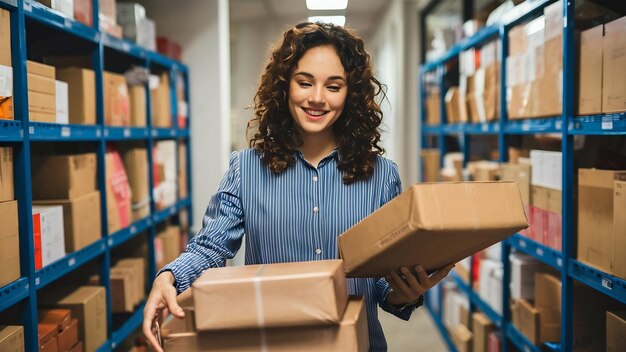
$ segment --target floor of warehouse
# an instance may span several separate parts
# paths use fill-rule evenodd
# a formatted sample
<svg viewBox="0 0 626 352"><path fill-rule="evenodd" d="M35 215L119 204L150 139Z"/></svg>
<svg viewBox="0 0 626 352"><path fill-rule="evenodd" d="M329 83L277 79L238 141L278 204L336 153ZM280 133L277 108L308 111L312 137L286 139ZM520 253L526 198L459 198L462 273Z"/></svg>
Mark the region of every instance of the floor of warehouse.
<svg viewBox="0 0 626 352"><path fill-rule="evenodd" d="M423 307L416 310L408 322L402 320L379 309L379 317L387 340L389 352L443 352L447 350L439 332L436 328L426 309Z"/></svg>

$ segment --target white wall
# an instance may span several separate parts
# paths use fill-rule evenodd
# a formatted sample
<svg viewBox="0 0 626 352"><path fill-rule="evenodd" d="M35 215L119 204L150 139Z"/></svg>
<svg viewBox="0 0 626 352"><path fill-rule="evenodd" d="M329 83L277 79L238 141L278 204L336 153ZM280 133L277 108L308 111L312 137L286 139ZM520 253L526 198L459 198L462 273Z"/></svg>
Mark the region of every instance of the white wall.
<svg viewBox="0 0 626 352"><path fill-rule="evenodd" d="M165 35L179 42L184 47L182 60L188 66L190 73L191 135L193 204L194 230L200 227L205 208L211 196L215 191L228 165L230 146L230 59L229 36L229 0L219 0L215 1L197 0L172 1L166 0L145 0L141 3L146 7L147 15L156 21L158 35Z"/></svg>

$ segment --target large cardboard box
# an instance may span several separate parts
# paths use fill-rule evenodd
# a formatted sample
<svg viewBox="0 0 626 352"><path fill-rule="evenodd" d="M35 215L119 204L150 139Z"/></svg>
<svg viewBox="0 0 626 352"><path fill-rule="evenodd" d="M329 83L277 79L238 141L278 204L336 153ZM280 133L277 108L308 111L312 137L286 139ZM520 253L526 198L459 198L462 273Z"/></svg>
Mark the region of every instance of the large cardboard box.
<svg viewBox="0 0 626 352"><path fill-rule="evenodd" d="M623 54L626 50L626 43L623 38L626 34L626 16L619 19L605 24L605 34L603 38L603 70L602 81L603 85L602 94L602 113L612 113L626 111L626 80L622 79L626 76L626 55Z"/></svg>
<svg viewBox="0 0 626 352"><path fill-rule="evenodd" d="M74 124L85 124L92 125L96 123L95 94L95 76L94 71L83 68L71 67L57 70L56 77L60 80L68 83L69 105L69 123Z"/></svg>
<svg viewBox="0 0 626 352"><path fill-rule="evenodd" d="M513 325L532 343L539 346L540 340L540 312L532 306L529 302L523 299L511 301L511 317Z"/></svg>
<svg viewBox="0 0 626 352"><path fill-rule="evenodd" d="M300 326L277 328L230 330L212 332L208 331L193 332L185 331L185 325L175 319L171 320L163 325L163 330L169 330L164 339L164 347L166 351L236 351L249 352L262 350L275 351L321 351L364 352L369 350L369 343L365 302L363 298L351 297L339 323L334 325Z"/></svg>
<svg viewBox="0 0 626 352"><path fill-rule="evenodd" d="M207 270L192 284L192 288L195 310L196 326L197 330L212 330L279 327L284 326L335 324L340 323L348 300L348 293L340 259L319 261L226 267Z"/></svg>
<svg viewBox="0 0 626 352"><path fill-rule="evenodd" d="M147 150L144 148L132 148L132 149L125 151L123 156L129 182L132 193L131 202L132 200L132 219L135 221L144 218L150 214L150 197L148 181L149 177L148 172L148 167Z"/></svg>
<svg viewBox="0 0 626 352"><path fill-rule="evenodd" d="M71 311L67 309L38 309L38 323L51 324L56 324L58 332L62 331L71 325L72 322Z"/></svg>
<svg viewBox="0 0 626 352"><path fill-rule="evenodd" d="M339 236L338 240L339 252L344 261L344 266L349 277L381 277L404 266L410 268L421 264L429 273L451 263L455 263L462 259L510 236L528 225L519 189L515 182L501 181L503 182L464 182L416 184Z"/></svg>
<svg viewBox="0 0 626 352"><path fill-rule="evenodd" d="M495 330L495 325L490 321L484 313L480 312L477 312L472 314L473 345L473 352L486 352L488 344L488 334Z"/></svg>
<svg viewBox="0 0 626 352"><path fill-rule="evenodd" d="M128 180L127 174L121 158L118 152L110 148L106 153L105 157L107 209L108 227L108 233L110 234L115 232L130 225L131 221L131 202L132 192Z"/></svg>
<svg viewBox="0 0 626 352"><path fill-rule="evenodd" d="M176 259L181 254L180 241L180 228L177 226L169 226L159 233L155 239L155 254L157 265L160 268Z"/></svg>
<svg viewBox="0 0 626 352"><path fill-rule="evenodd" d="M0 270L0 288L16 280L20 277L20 267L18 218L17 201L10 201L8 202L0 202L0 227L0 266L3 270Z"/></svg>
<svg viewBox="0 0 626 352"><path fill-rule="evenodd" d="M55 200L33 201L33 204L40 205L59 205L63 207L63 212L65 235L65 249L68 254L83 248L96 241L101 238L101 232L100 191L95 191L70 200Z"/></svg>
<svg viewBox="0 0 626 352"><path fill-rule="evenodd" d="M168 73L162 73L158 81L159 83L156 88L152 88L151 92L152 96L151 98L152 112L152 127L159 127L168 128L172 126L171 100L170 91L170 82Z"/></svg>
<svg viewBox="0 0 626 352"><path fill-rule="evenodd" d="M12 200L15 198L14 187L14 168L13 147L0 147L0 202L3 202Z"/></svg>
<svg viewBox="0 0 626 352"><path fill-rule="evenodd" d="M580 36L580 49L578 93L578 107L577 111L578 115L585 115L600 114L602 111L602 78L603 48L602 48L604 29L604 25L600 25L591 29L582 32Z"/></svg>
<svg viewBox="0 0 626 352"><path fill-rule="evenodd" d="M84 342L85 347L85 351L96 351L107 339L107 330L106 297L105 288L98 286L82 286L75 289L67 290L58 290L48 295L39 295L38 299L43 306L70 309L73 317L78 319L78 328L79 340Z"/></svg>
<svg viewBox="0 0 626 352"><path fill-rule="evenodd" d="M130 101L125 77L123 75L105 71L103 74L104 98L104 113L105 125L114 126L130 126Z"/></svg>
<svg viewBox="0 0 626 352"><path fill-rule="evenodd" d="M535 274L535 309L539 312L540 316L539 342L556 342L560 341L561 316L561 283L560 279L547 273L538 273Z"/></svg>
<svg viewBox="0 0 626 352"><path fill-rule="evenodd" d="M606 311L606 352L618 352L622 350L626 344L626 311L618 311L612 312Z"/></svg>
<svg viewBox="0 0 626 352"><path fill-rule="evenodd" d="M56 94L55 89L52 89L50 93L46 93L29 89L28 92L28 98L29 120L35 122L39 122L56 123ZM40 63L28 60L27 63L27 75L31 76L30 81L36 81L31 77L36 76L41 77L41 80L51 80L54 86L55 74L55 67ZM37 89L42 88L37 85L36 84Z"/></svg>
<svg viewBox="0 0 626 352"><path fill-rule="evenodd" d="M132 268L120 267L113 267L110 272L111 290L111 310L115 313L131 313L134 311L136 292L135 294L136 284L136 273Z"/></svg>
<svg viewBox="0 0 626 352"><path fill-rule="evenodd" d="M13 113L13 76L11 51L11 29L10 12L0 8L0 79L5 81L4 87L0 87L0 119L8 119L13 120L14 116Z"/></svg>
<svg viewBox="0 0 626 352"><path fill-rule="evenodd" d="M5 66L12 67L11 46L11 25L10 12L4 9L0 9L0 65Z"/></svg>
<svg viewBox="0 0 626 352"><path fill-rule="evenodd" d="M63 210L62 206L53 206L33 205L32 210L35 269L38 270L65 256L64 224L63 223Z"/></svg>
<svg viewBox="0 0 626 352"><path fill-rule="evenodd" d="M53 79L55 79L55 67L41 63L29 60L27 60L27 72L31 74L37 75Z"/></svg>
<svg viewBox="0 0 626 352"><path fill-rule="evenodd" d="M587 169L579 169L578 178L578 260L610 274L615 274L615 257L616 235L614 231L614 213L613 198L614 180L626 180L626 171Z"/></svg>
<svg viewBox="0 0 626 352"><path fill-rule="evenodd" d="M147 112L146 91L145 86L141 85L133 85L128 88L129 92L130 104L130 126L144 127L146 126L147 118Z"/></svg>
<svg viewBox="0 0 626 352"><path fill-rule="evenodd" d="M30 91L42 93L50 95L55 95L55 82L54 78L46 76L39 75L31 72L27 73L27 78L28 90Z"/></svg>
<svg viewBox="0 0 626 352"><path fill-rule="evenodd" d="M23 326L0 326L0 350L8 352L24 352L24 337Z"/></svg>
<svg viewBox="0 0 626 352"><path fill-rule="evenodd" d="M96 157L95 153L87 153L83 154L42 156L33 156L31 164L32 174L32 183L33 199L43 200L44 199L73 199L92 192L96 190Z"/></svg>
<svg viewBox="0 0 626 352"><path fill-rule="evenodd" d="M123 268L130 268L134 271L135 275L135 279L133 282L135 286L134 293L135 291L135 296L133 299L136 305L140 302L145 298L146 286L146 264L144 258L127 258L120 260L116 263L116 267Z"/></svg>
<svg viewBox="0 0 626 352"><path fill-rule="evenodd" d="M29 89L28 93L29 107L29 111L36 112L47 113L52 114L55 119L51 122L56 122L56 94L48 94L31 91ZM36 121L39 122L49 122L51 121ZM31 120L35 121L31 116Z"/></svg>
<svg viewBox="0 0 626 352"><path fill-rule="evenodd" d="M614 181L614 195L613 199L614 209L614 214L613 218L614 222L615 248L615 266L614 275L623 279L626 279L626 181Z"/></svg>

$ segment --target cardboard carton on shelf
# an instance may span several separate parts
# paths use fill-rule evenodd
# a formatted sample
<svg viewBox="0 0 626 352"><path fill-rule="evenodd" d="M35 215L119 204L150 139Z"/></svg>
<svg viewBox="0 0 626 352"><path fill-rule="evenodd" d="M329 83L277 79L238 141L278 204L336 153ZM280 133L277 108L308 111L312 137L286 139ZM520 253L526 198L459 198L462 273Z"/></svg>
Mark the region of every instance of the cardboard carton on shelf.
<svg viewBox="0 0 626 352"><path fill-rule="evenodd" d="M434 148L425 148L421 150L421 155L423 164L423 168L424 182L434 182L438 181L440 172L440 153L438 149Z"/></svg>
<svg viewBox="0 0 626 352"><path fill-rule="evenodd" d="M78 340L84 341L85 351L95 351L107 340L107 324L105 288L98 286L81 286L77 288L65 288L57 290L48 295L39 295L38 300L39 304L45 307L54 307L72 310L72 316L78 319Z"/></svg>
<svg viewBox="0 0 626 352"><path fill-rule="evenodd" d="M511 317L513 325L519 330L521 334L525 336L529 341L535 345L540 345L540 313L534 306L524 299L515 299L511 301Z"/></svg>
<svg viewBox="0 0 626 352"><path fill-rule="evenodd" d="M471 352L473 344L472 339L473 341L473 335L471 331L465 326L461 324L455 327L449 328L448 331L453 342L458 352Z"/></svg>
<svg viewBox="0 0 626 352"><path fill-rule="evenodd" d="M58 349L60 351L69 351L78 341L78 320L73 318L70 322L69 326L64 329L60 331L57 337Z"/></svg>
<svg viewBox="0 0 626 352"><path fill-rule="evenodd" d="M611 352L617 352L621 350L626 344L626 311L606 311L606 351Z"/></svg>
<svg viewBox="0 0 626 352"><path fill-rule="evenodd" d="M130 104L127 84L126 79L123 75L106 71L103 73L104 95L104 113L105 125L112 126L130 126Z"/></svg>
<svg viewBox="0 0 626 352"><path fill-rule="evenodd" d="M439 91L438 90L433 92L428 96L427 95L425 103L426 119L426 123L430 125L439 125L441 122L440 105L441 103Z"/></svg>
<svg viewBox="0 0 626 352"><path fill-rule="evenodd" d="M150 195L148 181L148 165L147 152L146 148L134 148L124 151L123 156L124 163L132 192L131 203L132 201L132 219L135 221L144 218L150 214Z"/></svg>
<svg viewBox="0 0 626 352"><path fill-rule="evenodd" d="M473 352L478 352L487 351L489 333L495 330L495 326L493 322L491 322L485 314L481 312L477 312L472 314L473 342Z"/></svg>
<svg viewBox="0 0 626 352"><path fill-rule="evenodd" d="M464 182L415 184L391 201L339 236L338 240L339 252L343 259L346 272L348 277L381 277L403 266L410 268L420 264L428 273L439 269L450 263L455 263L464 258L508 237L520 230L527 227L528 223L518 186L515 182L499 181L501 182Z"/></svg>
<svg viewBox="0 0 626 352"><path fill-rule="evenodd" d="M92 192L96 190L96 157L95 153L87 153L83 154L60 155L44 156L35 156L31 157L32 185L33 199L43 200L46 199L72 199Z"/></svg>
<svg viewBox="0 0 626 352"><path fill-rule="evenodd" d="M560 341L561 320L561 283L560 279L550 274L537 272L535 275L535 309L539 312L540 316L539 338L538 342L556 342Z"/></svg>
<svg viewBox="0 0 626 352"><path fill-rule="evenodd" d="M0 288L16 280L20 277L19 234L18 227L18 220L17 201L9 201L7 202L0 202L0 224L3 224L0 228L0 266L2 269L0 272Z"/></svg>
<svg viewBox="0 0 626 352"><path fill-rule="evenodd" d="M59 81L55 81L55 94L56 100L55 104L56 108L56 123L65 124L69 124L69 85L65 82Z"/></svg>
<svg viewBox="0 0 626 352"><path fill-rule="evenodd" d="M136 296L132 299L136 304L140 303L145 297L146 264L144 258L125 258L118 261L115 266L121 268L128 268L132 269L135 274L135 280L133 281L135 286L134 292Z"/></svg>
<svg viewBox="0 0 626 352"><path fill-rule="evenodd" d="M57 340L58 332L56 328L56 324L38 324L38 344L40 352L58 352L58 345Z"/></svg>
<svg viewBox="0 0 626 352"><path fill-rule="evenodd" d="M35 265L36 271L48 265L65 256L64 224L63 223L63 210L62 206L54 206L34 205L32 209L33 233Z"/></svg>
<svg viewBox="0 0 626 352"><path fill-rule="evenodd" d="M616 236L615 241L614 253L615 259L615 268L614 275L623 279L626 279L626 181L614 181L614 195L613 199L614 207L614 216L613 214L614 223L613 232Z"/></svg>
<svg viewBox="0 0 626 352"><path fill-rule="evenodd" d="M13 76L11 52L11 24L9 11L0 8L0 79L5 82L4 86L0 88L0 119L14 120L13 107Z"/></svg>
<svg viewBox="0 0 626 352"><path fill-rule="evenodd" d="M32 72L27 72L27 78L28 90L30 91L42 93L50 95L55 95L55 82L54 77L45 76L36 74Z"/></svg>
<svg viewBox="0 0 626 352"><path fill-rule="evenodd" d="M602 113L602 74L603 50L602 45L603 41L604 29L604 25L600 25L580 33L580 54L579 67L578 98L577 111L578 115L590 115Z"/></svg>
<svg viewBox="0 0 626 352"><path fill-rule="evenodd" d="M348 296L345 278L340 260L326 260L322 261L252 265L219 268L207 270L192 284L192 289L195 309L196 329L201 330L213 330L280 327L286 326L336 324L340 323L348 300Z"/></svg>
<svg viewBox="0 0 626 352"><path fill-rule="evenodd" d="M163 231L159 232L155 239L155 255L157 266L160 268L176 259L180 254L180 228L176 226L168 226Z"/></svg>
<svg viewBox="0 0 626 352"><path fill-rule="evenodd" d="M151 101L152 107L152 123L153 127L170 128L172 125L172 115L170 103L170 81L168 73L166 72L159 76L151 79L151 93L152 97Z"/></svg>
<svg viewBox="0 0 626 352"><path fill-rule="evenodd" d="M172 319L164 323L162 330L165 350L179 351L220 351L231 350L251 352L265 347L269 350L294 351L337 351L364 352L369 350L369 343L366 312L363 297L350 297L339 323L334 325L298 326L264 328L262 336L259 329L243 329L216 331L189 331L189 324L177 319Z"/></svg>
<svg viewBox="0 0 626 352"><path fill-rule="evenodd" d="M131 126L141 127L145 127L147 119L146 102L146 90L144 85L130 85L128 89L129 93L130 103L131 108L130 111L130 122Z"/></svg>
<svg viewBox="0 0 626 352"><path fill-rule="evenodd" d="M57 79L68 83L69 123L78 124L94 125L96 123L95 100L95 72L89 69L74 67L57 69Z"/></svg>
<svg viewBox="0 0 626 352"><path fill-rule="evenodd" d="M71 311L68 309L46 309L42 308L38 310L38 322L48 324L56 324L58 331L62 331L71 325L72 320Z"/></svg>
<svg viewBox="0 0 626 352"><path fill-rule="evenodd" d="M178 61L182 61L182 48L180 44L174 41L170 37L157 36L157 48L158 52L171 58Z"/></svg>
<svg viewBox="0 0 626 352"><path fill-rule="evenodd" d="M0 149L0 202L3 202L12 200L15 198L14 187L14 168L13 147L6 147L2 146Z"/></svg>
<svg viewBox="0 0 626 352"><path fill-rule="evenodd" d="M108 234L113 233L120 229L130 226L132 215L131 206L132 192L124 165L120 155L117 151L111 148L107 150L105 157L107 209L108 227Z"/></svg>
<svg viewBox="0 0 626 352"><path fill-rule="evenodd" d="M24 335L23 326L16 326L13 325L9 326L0 326L0 350L5 351L17 352L18 351L24 351Z"/></svg>
<svg viewBox="0 0 626 352"><path fill-rule="evenodd" d="M605 31L603 39L602 94L602 113L616 113L626 111L626 80L622 79L626 74L626 55L623 54L626 50L626 44L623 39L626 34L626 16L605 24Z"/></svg>

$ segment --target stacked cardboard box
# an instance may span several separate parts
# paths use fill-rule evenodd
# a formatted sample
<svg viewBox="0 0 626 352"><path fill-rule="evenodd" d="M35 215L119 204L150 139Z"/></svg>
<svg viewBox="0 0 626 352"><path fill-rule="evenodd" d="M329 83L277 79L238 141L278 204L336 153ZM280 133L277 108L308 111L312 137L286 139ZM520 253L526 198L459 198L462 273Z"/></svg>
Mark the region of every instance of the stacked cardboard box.
<svg viewBox="0 0 626 352"><path fill-rule="evenodd" d="M486 352L488 345L488 338L490 333L495 330L495 326L493 322L491 322L483 312L477 312L472 314L473 341L473 352Z"/></svg>
<svg viewBox="0 0 626 352"><path fill-rule="evenodd" d="M322 350L367 351L369 347L367 331L367 321L363 298L349 298L340 260L321 261L228 267L207 270L192 284L193 300L193 314L186 314L194 317L195 324L177 321L164 325L165 348L172 350L198 351L231 349L241 351L256 350L263 346L271 350ZM191 304L178 301L188 311Z"/></svg>
<svg viewBox="0 0 626 352"><path fill-rule="evenodd" d="M612 275L626 279L626 228L625 224L626 212L626 171L586 169L579 169L578 178L578 260Z"/></svg>
<svg viewBox="0 0 626 352"><path fill-rule="evenodd" d="M155 255L157 267L160 268L171 262L179 256L181 252L180 228L177 226L167 226L166 228L159 232L155 239Z"/></svg>
<svg viewBox="0 0 626 352"><path fill-rule="evenodd" d="M430 88L430 94L427 94L425 102L426 114L426 123L429 125L439 125L441 122L441 112L440 108L441 104L441 97L438 89L434 88Z"/></svg>
<svg viewBox="0 0 626 352"><path fill-rule="evenodd" d="M148 167L147 152L146 148L131 148L123 152L124 165L127 171L131 191L132 195L131 199L132 205L132 220L135 221L144 218L150 214L150 195L148 181Z"/></svg>
<svg viewBox="0 0 626 352"><path fill-rule="evenodd" d="M119 261L111 267L109 278L111 286L111 311L114 313L132 313L137 305L145 298L145 259L141 258L126 258ZM90 277L90 284L97 286L100 281L99 275L94 275Z"/></svg>
<svg viewBox="0 0 626 352"><path fill-rule="evenodd" d="M129 85L128 87L130 103L130 122L131 126L144 127L146 126L147 119L146 90L144 85L138 84L140 85Z"/></svg>
<svg viewBox="0 0 626 352"><path fill-rule="evenodd" d="M38 324L38 348L40 352L58 352L58 344L57 337L58 333L55 324Z"/></svg>
<svg viewBox="0 0 626 352"><path fill-rule="evenodd" d="M600 25L591 29L581 32L580 39L580 58L579 63L578 98L577 111L579 115L585 115L600 114L602 111L602 82L603 74L602 72L603 54L602 45L603 47L604 25Z"/></svg>
<svg viewBox="0 0 626 352"><path fill-rule="evenodd" d="M611 312L607 311L606 314L606 351L611 352L617 352L621 350L626 344L626 311L615 311Z"/></svg>
<svg viewBox="0 0 626 352"><path fill-rule="evenodd" d="M94 286L82 286L74 289L70 288L60 288L49 294L43 295L39 295L38 300L43 307L67 309L71 311L71 316L78 320L78 339L84 343L85 351L94 351L100 348L107 338L107 332L106 295L104 287ZM55 324L51 326L56 330L58 326Z"/></svg>
<svg viewBox="0 0 626 352"><path fill-rule="evenodd" d="M14 166L13 151L12 147L8 147L0 146L0 202L4 202L14 200L15 196L14 189Z"/></svg>
<svg viewBox="0 0 626 352"><path fill-rule="evenodd" d="M78 335L78 319L72 318L71 310L65 309L40 309L38 312L38 320L40 328L39 330L44 332L49 336L55 336L57 343L56 351L71 351L79 344ZM51 327L55 327L54 331Z"/></svg>
<svg viewBox="0 0 626 352"><path fill-rule="evenodd" d="M479 289L478 291L479 295L495 312L502 313L502 298L503 276L503 266L502 262L494 260L485 259L480 261L479 285Z"/></svg>
<svg viewBox="0 0 626 352"><path fill-rule="evenodd" d="M18 219L17 201L5 201L0 203L0 229L0 266L2 269L0 272L0 288L16 280L20 277L20 261Z"/></svg>
<svg viewBox="0 0 626 352"><path fill-rule="evenodd" d="M153 150L153 166L154 170L153 175L153 197L156 209L162 209L170 206L176 203L178 182L177 178L178 174L177 169L177 150L175 141L159 141L155 146Z"/></svg>
<svg viewBox="0 0 626 352"><path fill-rule="evenodd" d="M626 16L612 22L605 24L604 28L603 47L602 86L602 113L613 113L626 111L626 81L622 79L626 74L626 55L622 54L626 51L626 44L623 39L626 34Z"/></svg>
<svg viewBox="0 0 626 352"><path fill-rule="evenodd" d="M95 102L95 76L94 71L88 69L75 67L68 67L70 68L57 69L56 74L57 78L62 81L67 82L68 86L68 94L69 114L68 121L72 124L83 124L92 125L96 123Z"/></svg>
<svg viewBox="0 0 626 352"><path fill-rule="evenodd" d="M540 262L536 260L531 256L519 253L513 253L509 255L511 270L510 289L510 295L512 299L517 299L534 300L534 284L535 286L534 278L535 274L541 267Z"/></svg>
<svg viewBox="0 0 626 352"><path fill-rule="evenodd" d="M62 209L62 217L61 224L64 230L64 253L74 252L100 239L101 235L100 194L96 187L96 156L92 153L82 154L46 156L36 156L32 158L33 204L43 209L56 205Z"/></svg>
<svg viewBox="0 0 626 352"><path fill-rule="evenodd" d="M440 168L441 170L440 161L440 153L438 149L434 148L424 148L421 152L422 161L423 177L424 182L436 182L439 180Z"/></svg>
<svg viewBox="0 0 626 352"><path fill-rule="evenodd" d="M123 162L119 152L109 146L105 156L106 183L108 232L110 234L115 232L130 225L132 217L132 192Z"/></svg>
<svg viewBox="0 0 626 352"><path fill-rule="evenodd" d="M511 320L514 326L532 343L536 345L540 345L540 338L539 340L540 332L539 333L540 325L540 313L531 303L524 299L515 299L511 301Z"/></svg>
<svg viewBox="0 0 626 352"><path fill-rule="evenodd" d="M114 126L130 126L130 103L126 79L123 75L105 71L103 74L104 94L104 113L105 125Z"/></svg>
<svg viewBox="0 0 626 352"><path fill-rule="evenodd" d="M469 302L466 296L462 295L454 288L445 288L443 296L443 322L447 329L454 344L459 351L471 351L473 335L469 328L470 324L471 316L469 312Z"/></svg>
<svg viewBox="0 0 626 352"><path fill-rule="evenodd" d="M146 49L154 51L156 50L156 31L154 21L146 17L146 12L143 6L134 2L127 3L117 3L117 21L123 28L123 33L124 37L135 42Z"/></svg>
<svg viewBox="0 0 626 352"><path fill-rule="evenodd" d="M100 29L107 32L115 37L122 38L123 32L123 28L117 24L116 20L117 18L117 9L115 0L98 0L99 16L99 21Z"/></svg>
<svg viewBox="0 0 626 352"><path fill-rule="evenodd" d="M339 236L338 240L339 252L344 261L346 272L350 277L376 277L383 276L403 266L410 268L421 264L429 273L450 263L454 263L495 243L528 226L518 186L513 182L490 182L427 183L414 185L366 218Z"/></svg>
<svg viewBox="0 0 626 352"><path fill-rule="evenodd" d="M28 94L29 120L35 122L43 122L56 123L56 99L55 76L55 67L27 60Z"/></svg>
<svg viewBox="0 0 626 352"><path fill-rule="evenodd" d="M0 350L10 352L20 352L24 351L24 335L23 326L0 326Z"/></svg>
<svg viewBox="0 0 626 352"><path fill-rule="evenodd" d="M152 111L152 123L153 127L157 127L170 128L172 125L172 120L170 84L169 74L166 72L157 77L152 75L150 82Z"/></svg>
<svg viewBox="0 0 626 352"><path fill-rule="evenodd" d="M0 80L5 81L4 85L0 86L0 119L14 120L13 99L13 74L11 52L11 24L9 11L0 8Z"/></svg>
<svg viewBox="0 0 626 352"><path fill-rule="evenodd" d="M530 208L531 238L537 242L561 251L562 241L562 154L563 153L539 150L531 150L530 154L531 164L531 187Z"/></svg>

